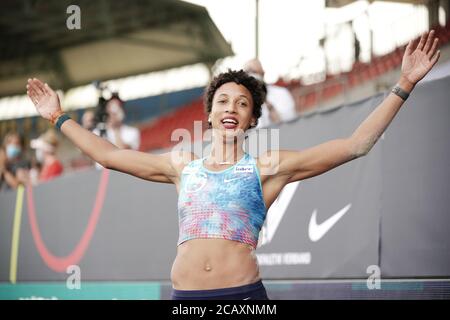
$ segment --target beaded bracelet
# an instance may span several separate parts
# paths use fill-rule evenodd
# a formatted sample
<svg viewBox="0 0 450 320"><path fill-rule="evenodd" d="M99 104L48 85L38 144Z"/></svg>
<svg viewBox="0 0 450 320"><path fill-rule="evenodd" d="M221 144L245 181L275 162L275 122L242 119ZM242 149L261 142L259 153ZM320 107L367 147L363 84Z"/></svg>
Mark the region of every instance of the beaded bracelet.
<svg viewBox="0 0 450 320"><path fill-rule="evenodd" d="M63 114L65 113L61 110L58 110L55 114L51 115L50 121L54 126L56 122L59 117Z"/></svg>

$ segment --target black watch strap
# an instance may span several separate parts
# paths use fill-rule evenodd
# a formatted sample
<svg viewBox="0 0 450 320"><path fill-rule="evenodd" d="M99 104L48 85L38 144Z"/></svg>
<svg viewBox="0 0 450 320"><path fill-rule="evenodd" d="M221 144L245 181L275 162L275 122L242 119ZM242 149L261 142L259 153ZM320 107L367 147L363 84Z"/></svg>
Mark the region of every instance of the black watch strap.
<svg viewBox="0 0 450 320"><path fill-rule="evenodd" d="M391 92L392 92L397 95L402 99L405 101L409 97L409 93L402 89L400 86L396 85L395 85L392 90Z"/></svg>

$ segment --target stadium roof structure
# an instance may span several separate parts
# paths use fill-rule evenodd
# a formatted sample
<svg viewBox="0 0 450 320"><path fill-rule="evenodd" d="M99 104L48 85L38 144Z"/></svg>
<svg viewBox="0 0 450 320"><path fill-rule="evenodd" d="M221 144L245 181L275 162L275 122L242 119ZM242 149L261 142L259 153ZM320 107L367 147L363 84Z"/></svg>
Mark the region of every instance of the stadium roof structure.
<svg viewBox="0 0 450 320"><path fill-rule="evenodd" d="M66 0L3 0L0 16L0 97L18 94L24 94L26 81L30 77L39 77L55 88L64 90L96 81L102 81L199 63L213 64L219 59L233 54L232 49L213 22L204 7L177 0L132 0L124 1L104 0L94 1L84 0L76 1L80 15L80 29L69 29L66 23L76 11L71 11L67 8L74 3Z"/></svg>

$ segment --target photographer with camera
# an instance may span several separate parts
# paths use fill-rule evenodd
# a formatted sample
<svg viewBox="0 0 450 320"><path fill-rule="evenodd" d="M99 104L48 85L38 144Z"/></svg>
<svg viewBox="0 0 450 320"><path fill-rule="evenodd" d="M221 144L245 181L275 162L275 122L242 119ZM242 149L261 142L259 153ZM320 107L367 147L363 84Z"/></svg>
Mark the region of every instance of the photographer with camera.
<svg viewBox="0 0 450 320"><path fill-rule="evenodd" d="M97 127L92 132L95 134L103 137L113 144L122 149L127 149L138 150L140 145L140 133L138 129L134 127L126 125L123 122L125 118L125 111L123 107L124 102L119 97L117 93L113 93L111 98L104 103L104 113L102 116L102 111L96 116L97 120L106 118L103 126L101 121L97 123ZM102 168L101 164L96 164L96 168Z"/></svg>
<svg viewBox="0 0 450 320"><path fill-rule="evenodd" d="M81 121L82 127L107 140L122 149L129 149L138 150L140 143L140 133L138 129L124 124L125 114L123 106L124 103L116 92L111 92L108 87L102 83L96 80L93 84L98 91L98 102L95 110L87 110L83 113ZM77 169L91 166L94 162L88 156L81 154L70 162L73 169ZM106 91L111 93L111 98L107 100L104 96ZM103 168L100 164L95 163L97 169Z"/></svg>
<svg viewBox="0 0 450 320"><path fill-rule="evenodd" d="M138 150L140 143L140 133L138 129L134 127L126 125L123 122L125 118L125 112L123 106L123 102L117 94L113 94L111 98L107 101L105 106L106 118L106 124L104 137L113 144L122 149L129 149ZM101 136L101 131L102 129L97 126L92 132Z"/></svg>

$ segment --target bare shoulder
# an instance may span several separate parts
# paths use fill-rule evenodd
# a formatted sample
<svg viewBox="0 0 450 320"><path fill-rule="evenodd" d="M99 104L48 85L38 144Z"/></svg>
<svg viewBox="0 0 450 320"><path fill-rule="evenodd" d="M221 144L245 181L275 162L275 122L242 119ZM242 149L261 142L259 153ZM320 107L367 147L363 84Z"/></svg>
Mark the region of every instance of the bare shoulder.
<svg viewBox="0 0 450 320"><path fill-rule="evenodd" d="M279 173L280 163L280 157L283 153L283 150L267 150L261 154L256 158L257 166L259 170L262 182L266 181L267 179L275 177Z"/></svg>
<svg viewBox="0 0 450 320"><path fill-rule="evenodd" d="M198 159L197 155L192 152L180 150L176 150L178 151L171 151L164 154L163 155L172 165L172 166L176 171L178 175L179 176L186 165L195 160Z"/></svg>
<svg viewBox="0 0 450 320"><path fill-rule="evenodd" d="M269 174L273 174L273 170L279 169L280 163L283 160L289 157L292 152L288 150L267 150L256 158L257 164L260 171L263 170L270 170Z"/></svg>
<svg viewBox="0 0 450 320"><path fill-rule="evenodd" d="M288 179L289 172L286 168L286 164L296 160L296 157L298 157L299 152L290 150L268 150L260 155L257 159L257 165L260 172L261 177L262 181L269 179L271 180L276 179L284 180Z"/></svg>

